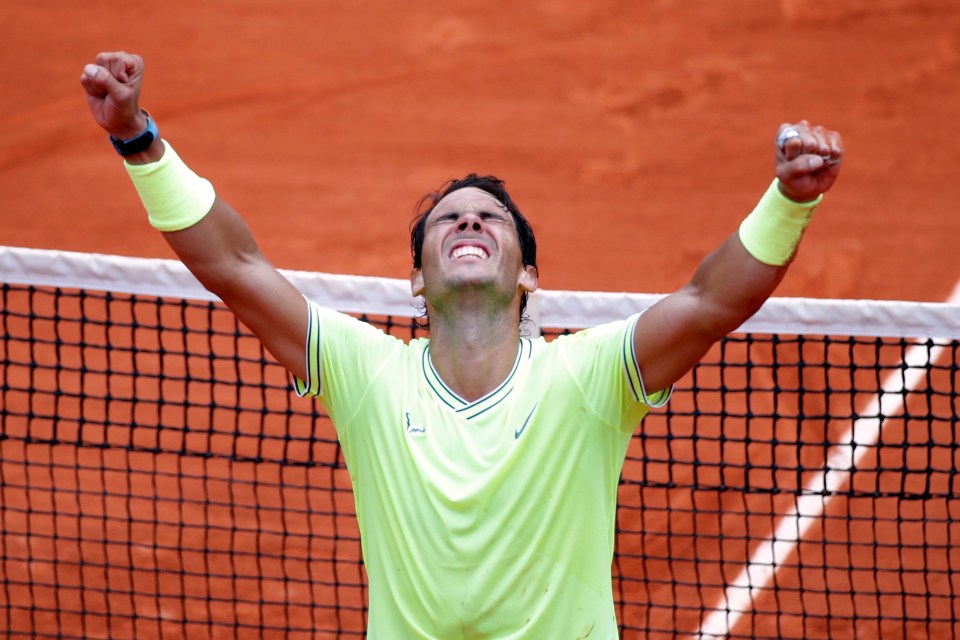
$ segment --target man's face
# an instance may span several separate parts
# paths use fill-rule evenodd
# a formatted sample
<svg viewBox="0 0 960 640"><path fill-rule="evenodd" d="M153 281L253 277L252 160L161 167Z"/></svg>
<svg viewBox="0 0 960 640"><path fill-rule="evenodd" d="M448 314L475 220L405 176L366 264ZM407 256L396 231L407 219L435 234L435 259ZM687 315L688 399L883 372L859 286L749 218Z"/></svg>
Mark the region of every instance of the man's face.
<svg viewBox="0 0 960 640"><path fill-rule="evenodd" d="M429 215L426 224L420 269L415 269L411 276L413 295L426 295L429 299L437 292L464 287L489 287L512 297L522 291L533 291L536 287L536 270L532 267L524 267L516 229L511 213L489 193L476 188L469 187L454 191L442 199Z"/></svg>

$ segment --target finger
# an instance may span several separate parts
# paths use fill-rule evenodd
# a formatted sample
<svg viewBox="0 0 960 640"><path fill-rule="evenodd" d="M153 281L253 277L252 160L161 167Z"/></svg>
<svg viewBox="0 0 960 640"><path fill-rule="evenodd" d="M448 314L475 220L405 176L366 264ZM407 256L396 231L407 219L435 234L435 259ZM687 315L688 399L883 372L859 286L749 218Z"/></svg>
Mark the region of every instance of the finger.
<svg viewBox="0 0 960 640"><path fill-rule="evenodd" d="M787 160L793 160L803 152L803 136L799 124L783 123L779 128L775 143L778 154Z"/></svg>
<svg viewBox="0 0 960 640"><path fill-rule="evenodd" d="M821 126L812 127L812 132L815 143L815 148L810 150L811 153L815 153L823 157L829 157L831 154L831 147L829 141L829 136L830 132Z"/></svg>
<svg viewBox="0 0 960 640"><path fill-rule="evenodd" d="M810 128L810 144L804 148L805 153L815 154L821 157L825 164L832 164L831 153L831 149L828 140L828 131L821 126L816 126Z"/></svg>
<svg viewBox="0 0 960 640"><path fill-rule="evenodd" d="M839 164L843 157L844 151L844 146L840 134L835 131L825 131L825 137L829 152L827 156L825 156L828 164Z"/></svg>
<svg viewBox="0 0 960 640"><path fill-rule="evenodd" d="M804 119L795 124L785 123L781 125L777 140L779 157L787 161L792 161L804 155L819 155L827 165L834 165L840 162L843 152L842 144L837 133L821 126L811 126L809 122Z"/></svg>
<svg viewBox="0 0 960 640"><path fill-rule="evenodd" d="M810 144L805 146L804 151L806 153L819 155L823 159L825 164L829 166L835 165L839 163L842 157L842 146L839 142L838 134L821 126L817 126L810 129Z"/></svg>
<svg viewBox="0 0 960 640"><path fill-rule="evenodd" d="M110 74L122 83L128 83L137 76L138 69L142 64L142 59L138 56L122 51L116 51L112 52L101 52L96 57L96 64L108 70Z"/></svg>
<svg viewBox="0 0 960 640"><path fill-rule="evenodd" d="M821 156L816 154L804 154L790 161L780 164L777 170L777 176L782 182L791 183L808 176L818 171L824 167L826 163L825 159Z"/></svg>
<svg viewBox="0 0 960 640"><path fill-rule="evenodd" d="M131 80L132 71L134 66L131 60L126 56L118 56L112 60L108 68L113 77L122 83L127 83Z"/></svg>
<svg viewBox="0 0 960 640"><path fill-rule="evenodd" d="M114 60L118 58L123 52L102 52L97 54L95 61L96 65L109 69L112 65Z"/></svg>
<svg viewBox="0 0 960 640"><path fill-rule="evenodd" d="M101 66L93 64L87 64L84 68L83 75L81 78L81 82L85 89L92 95L102 96L116 92L120 85L120 83L107 69Z"/></svg>
<svg viewBox="0 0 960 640"><path fill-rule="evenodd" d="M86 65L80 79L81 85L90 96L98 97L102 97L106 95L106 90L95 80L96 74L96 70L88 70L88 68L96 65Z"/></svg>
<svg viewBox="0 0 960 640"><path fill-rule="evenodd" d="M797 157L806 154L814 154L819 155L820 141L817 132L816 127L812 127L807 120L800 120L795 126L800 135L800 148Z"/></svg>

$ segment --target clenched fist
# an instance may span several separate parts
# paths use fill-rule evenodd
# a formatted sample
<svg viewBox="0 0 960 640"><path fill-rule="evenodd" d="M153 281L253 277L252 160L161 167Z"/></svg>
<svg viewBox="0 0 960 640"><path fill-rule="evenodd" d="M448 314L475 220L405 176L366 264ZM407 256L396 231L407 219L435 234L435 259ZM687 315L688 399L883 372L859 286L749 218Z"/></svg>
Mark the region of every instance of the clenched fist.
<svg viewBox="0 0 960 640"><path fill-rule="evenodd" d="M844 151L843 144L839 133L820 126L813 126L806 119L794 124L784 123L779 129L776 144L776 174L779 180L781 192L787 197L797 202L810 202L830 189L838 176Z"/></svg>
<svg viewBox="0 0 960 640"><path fill-rule="evenodd" d="M88 104L95 121L113 137L120 140L129 139L140 134L146 128L146 118L139 106L139 98L144 68L142 57L124 52L105 52L97 55L94 64L87 64L84 68L80 81L87 93Z"/></svg>

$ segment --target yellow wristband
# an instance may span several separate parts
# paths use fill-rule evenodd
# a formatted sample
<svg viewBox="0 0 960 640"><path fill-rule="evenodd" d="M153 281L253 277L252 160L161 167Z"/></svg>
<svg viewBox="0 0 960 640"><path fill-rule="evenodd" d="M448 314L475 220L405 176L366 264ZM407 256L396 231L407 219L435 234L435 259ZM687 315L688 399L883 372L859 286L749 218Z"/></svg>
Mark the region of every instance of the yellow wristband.
<svg viewBox="0 0 960 640"><path fill-rule="evenodd" d="M780 192L777 178L772 183L755 208L744 220L739 229L739 236L743 245L751 255L761 262L775 266L782 266L791 261L803 234L823 196L821 195L811 202L799 203L792 201Z"/></svg>
<svg viewBox="0 0 960 640"><path fill-rule="evenodd" d="M125 167L136 189L147 212L150 224L159 230L165 232L182 230L199 222L212 208L216 195L213 186L209 181L198 176L186 166L169 144L163 139L164 153L160 160L148 164L136 165L124 162Z"/></svg>

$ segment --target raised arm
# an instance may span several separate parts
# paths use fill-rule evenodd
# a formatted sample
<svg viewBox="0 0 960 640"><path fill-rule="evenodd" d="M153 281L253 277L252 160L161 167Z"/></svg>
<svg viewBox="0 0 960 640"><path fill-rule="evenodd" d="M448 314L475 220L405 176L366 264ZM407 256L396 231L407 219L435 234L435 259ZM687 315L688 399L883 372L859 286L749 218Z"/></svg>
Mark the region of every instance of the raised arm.
<svg viewBox="0 0 960 640"><path fill-rule="evenodd" d="M838 133L802 122L780 126L776 144L776 179L755 209L736 232L703 260L687 284L649 309L637 322L634 335L635 352L647 391L652 392L669 387L694 366L718 340L738 327L756 312L780 282L795 254L798 243L823 193L830 189L838 175L844 147Z"/></svg>
<svg viewBox="0 0 960 640"><path fill-rule="evenodd" d="M86 64L81 79L93 118L110 136L124 157L126 166L148 211L150 222L163 232L164 238L182 261L206 288L218 296L259 339L273 356L294 375L306 379L305 343L307 328L306 302L300 293L272 266L259 249L246 224L232 208L216 196L211 185L188 169L168 144L148 126L148 115L138 106L144 66L139 56L121 52L99 53L94 64Z"/></svg>

